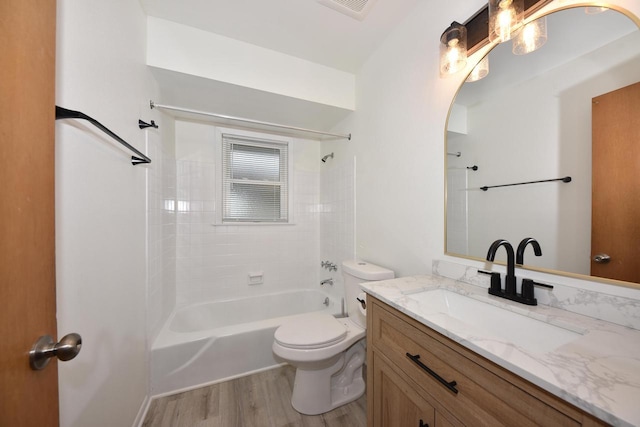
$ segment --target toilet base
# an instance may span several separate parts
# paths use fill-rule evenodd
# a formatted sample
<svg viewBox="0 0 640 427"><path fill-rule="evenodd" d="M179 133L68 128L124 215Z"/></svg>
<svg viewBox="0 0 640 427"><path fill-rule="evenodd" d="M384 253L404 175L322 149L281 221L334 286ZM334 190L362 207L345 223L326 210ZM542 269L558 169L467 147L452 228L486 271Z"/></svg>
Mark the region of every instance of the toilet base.
<svg viewBox="0 0 640 427"><path fill-rule="evenodd" d="M291 402L295 410L305 415L318 415L332 410L357 399L364 394L366 388L362 373L363 365L366 355L364 340L360 340L346 351L329 360L323 369L309 369L305 366L297 367Z"/></svg>

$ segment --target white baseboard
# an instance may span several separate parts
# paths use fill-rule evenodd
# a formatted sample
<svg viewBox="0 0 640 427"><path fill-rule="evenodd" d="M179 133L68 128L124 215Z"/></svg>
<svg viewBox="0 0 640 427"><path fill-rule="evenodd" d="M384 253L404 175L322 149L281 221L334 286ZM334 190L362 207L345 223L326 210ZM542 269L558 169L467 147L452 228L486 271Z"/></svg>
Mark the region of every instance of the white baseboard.
<svg viewBox="0 0 640 427"><path fill-rule="evenodd" d="M132 426L135 427L141 427L144 421L150 405L150 404L152 400L148 394L143 401L135 420Z"/></svg>

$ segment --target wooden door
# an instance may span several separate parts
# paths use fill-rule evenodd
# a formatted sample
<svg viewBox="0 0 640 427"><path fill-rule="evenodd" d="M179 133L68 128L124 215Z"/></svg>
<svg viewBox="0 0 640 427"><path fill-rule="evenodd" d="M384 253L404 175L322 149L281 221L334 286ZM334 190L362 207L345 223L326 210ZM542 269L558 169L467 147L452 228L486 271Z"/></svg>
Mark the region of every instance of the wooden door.
<svg viewBox="0 0 640 427"><path fill-rule="evenodd" d="M592 190L592 223L591 274L595 276L631 282L640 283L640 263L637 258L640 253L640 82L600 96L593 99L592 108L592 141L593 163ZM604 253L610 257L609 262L594 262L594 256Z"/></svg>
<svg viewBox="0 0 640 427"><path fill-rule="evenodd" d="M42 335L56 336L55 301L54 180L55 42L56 1L0 0L0 224L0 302L0 426L58 426L57 362L53 361L42 371L32 371L29 366L28 352L35 341Z"/></svg>

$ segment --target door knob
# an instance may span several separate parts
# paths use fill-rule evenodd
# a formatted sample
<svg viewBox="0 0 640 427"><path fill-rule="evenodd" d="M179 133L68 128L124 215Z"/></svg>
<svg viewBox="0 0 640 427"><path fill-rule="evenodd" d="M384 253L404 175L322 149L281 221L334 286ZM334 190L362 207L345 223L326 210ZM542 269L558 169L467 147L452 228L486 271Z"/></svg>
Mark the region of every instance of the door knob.
<svg viewBox="0 0 640 427"><path fill-rule="evenodd" d="M593 261L597 263L608 263L610 260L610 256L606 254L598 254L593 257Z"/></svg>
<svg viewBox="0 0 640 427"><path fill-rule="evenodd" d="M82 339L80 335L76 333L66 334L58 343L55 343L52 337L48 335L42 336L36 341L29 353L30 368L34 370L40 370L46 367L52 357L56 357L62 361L67 361L75 358L81 349L82 343Z"/></svg>

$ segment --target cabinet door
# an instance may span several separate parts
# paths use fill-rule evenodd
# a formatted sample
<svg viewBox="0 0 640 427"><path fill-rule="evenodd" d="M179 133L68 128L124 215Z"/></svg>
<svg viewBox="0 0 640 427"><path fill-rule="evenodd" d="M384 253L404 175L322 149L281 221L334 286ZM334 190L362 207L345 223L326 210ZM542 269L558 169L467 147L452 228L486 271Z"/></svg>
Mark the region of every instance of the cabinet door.
<svg viewBox="0 0 640 427"><path fill-rule="evenodd" d="M435 416L435 425L438 427L459 427L464 425L459 422L460 421L453 421L453 419L449 419L444 416L441 412L436 411Z"/></svg>
<svg viewBox="0 0 640 427"><path fill-rule="evenodd" d="M374 352L373 365L374 377L373 396L374 408L374 427L435 427L435 409L416 392L414 388L390 367L383 357Z"/></svg>

